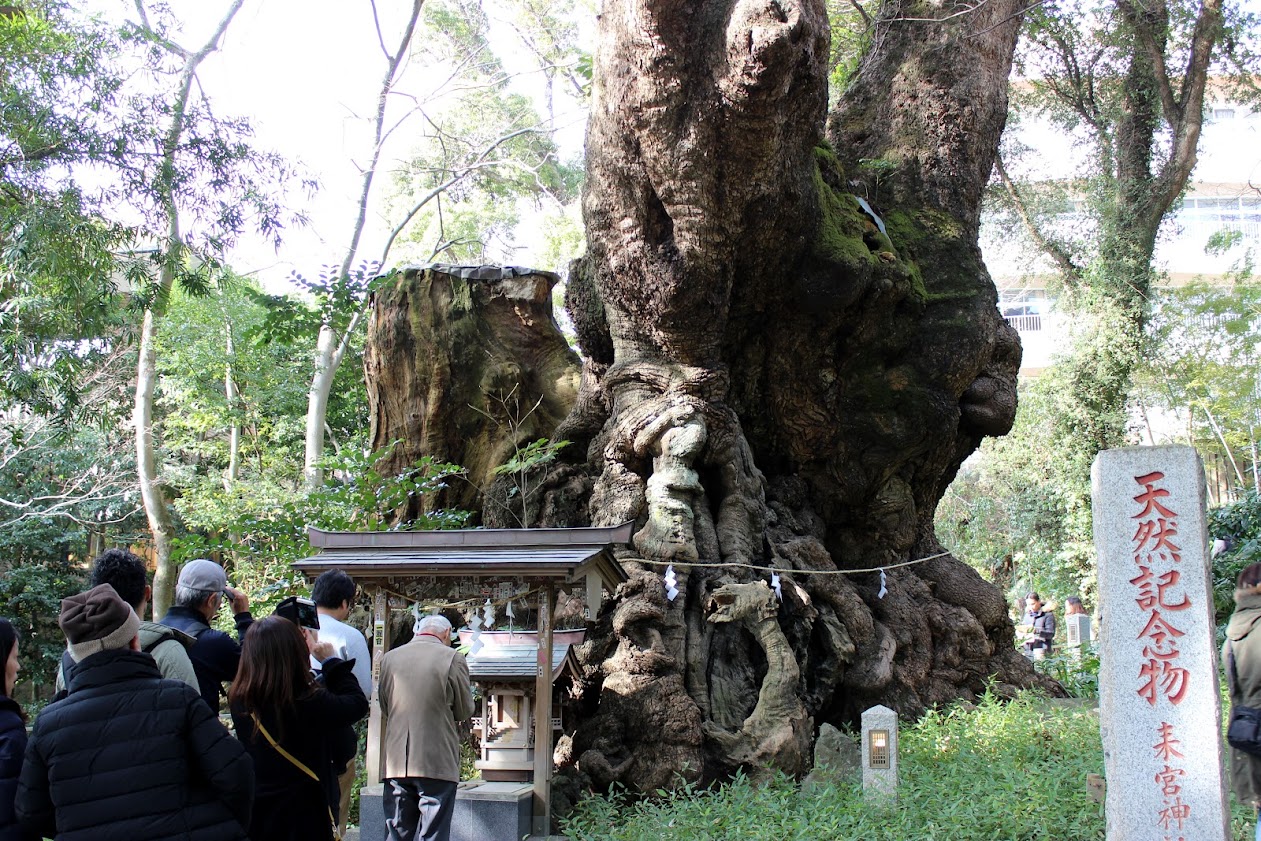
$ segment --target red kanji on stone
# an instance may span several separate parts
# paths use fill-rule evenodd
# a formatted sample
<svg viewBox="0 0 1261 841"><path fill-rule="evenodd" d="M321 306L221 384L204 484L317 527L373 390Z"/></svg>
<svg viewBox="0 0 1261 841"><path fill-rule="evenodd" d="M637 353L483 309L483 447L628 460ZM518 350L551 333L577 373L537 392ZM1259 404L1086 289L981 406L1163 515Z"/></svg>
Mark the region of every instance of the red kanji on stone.
<svg viewBox="0 0 1261 841"><path fill-rule="evenodd" d="M1145 491L1132 499L1144 505L1143 510L1131 519L1142 519L1148 516L1154 511L1160 515L1171 519L1177 516L1174 512L1161 504L1158 500L1169 496L1170 492L1166 489L1155 487L1155 483L1164 478L1165 474L1156 471L1143 476L1135 477L1135 481L1144 486Z"/></svg>
<svg viewBox="0 0 1261 841"><path fill-rule="evenodd" d="M1179 797L1175 796L1172 801L1166 801L1166 807L1160 810L1158 822L1163 829L1167 830L1174 828L1181 830L1185 821L1190 818L1191 808L1189 804L1182 803Z"/></svg>
<svg viewBox="0 0 1261 841"><path fill-rule="evenodd" d="M1176 749L1181 742L1174 737L1174 725L1167 722L1161 722L1157 729L1159 737L1158 743L1152 746L1157 758L1163 762L1167 763L1173 758L1183 758L1183 754Z"/></svg>
<svg viewBox="0 0 1261 841"><path fill-rule="evenodd" d="M1172 767L1166 764L1162 770L1156 773L1154 780L1161 785L1162 794L1169 796L1179 795L1181 787L1179 783L1179 778L1186 775L1186 770Z"/></svg>
<svg viewBox="0 0 1261 841"><path fill-rule="evenodd" d="M1171 611L1181 611L1191 606L1185 594L1180 602L1173 604L1166 600L1166 590L1176 585L1180 579L1180 573L1176 570L1170 570L1162 575L1154 576L1149 566L1140 566L1140 574L1128 582L1139 587L1139 595L1135 602L1144 610L1150 610L1156 606Z"/></svg>
<svg viewBox="0 0 1261 841"><path fill-rule="evenodd" d="M1164 651L1168 651L1174 648L1175 639L1186 635L1166 620L1159 611L1153 610L1150 615L1148 622L1136 639L1149 639Z"/></svg>
<svg viewBox="0 0 1261 841"><path fill-rule="evenodd" d="M1173 543L1171 538L1178 534L1176 521L1159 518L1141 522L1133 538L1136 544L1136 560L1143 554L1149 541L1151 545L1147 552L1150 555L1162 556L1166 554L1171 561L1180 562L1180 547Z"/></svg>
<svg viewBox="0 0 1261 841"><path fill-rule="evenodd" d="M1152 706L1156 704L1158 694L1163 694L1172 704L1179 704L1185 696L1189 683L1190 674L1188 670L1156 659L1150 659L1139 670L1139 678L1146 682L1135 692Z"/></svg>

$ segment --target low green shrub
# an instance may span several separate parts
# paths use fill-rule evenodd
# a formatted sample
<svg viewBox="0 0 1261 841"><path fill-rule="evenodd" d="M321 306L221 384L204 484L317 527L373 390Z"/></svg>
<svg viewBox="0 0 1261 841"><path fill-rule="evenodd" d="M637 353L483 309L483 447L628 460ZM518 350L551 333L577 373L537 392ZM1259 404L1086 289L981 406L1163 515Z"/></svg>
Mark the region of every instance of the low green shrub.
<svg viewBox="0 0 1261 841"><path fill-rule="evenodd" d="M651 799L635 801L620 794L586 799L563 823L564 832L574 840L659 841L663 838L715 841L730 839L827 839L834 841L1083 841L1105 838L1103 806L1092 799L1086 786L1087 773L1102 773L1103 761L1097 714L1093 710L1061 708L1031 694L1005 704L988 695L979 704L931 713L900 731L898 799L883 806L864 799L860 782L802 789L782 775L761 786L742 776L709 792L685 785Z"/></svg>
<svg viewBox="0 0 1261 841"><path fill-rule="evenodd" d="M1077 651L1070 651L1065 648L1054 649L1055 653L1040 660L1032 661L1038 671L1056 680L1073 698L1098 698L1100 661L1096 643L1091 642Z"/></svg>

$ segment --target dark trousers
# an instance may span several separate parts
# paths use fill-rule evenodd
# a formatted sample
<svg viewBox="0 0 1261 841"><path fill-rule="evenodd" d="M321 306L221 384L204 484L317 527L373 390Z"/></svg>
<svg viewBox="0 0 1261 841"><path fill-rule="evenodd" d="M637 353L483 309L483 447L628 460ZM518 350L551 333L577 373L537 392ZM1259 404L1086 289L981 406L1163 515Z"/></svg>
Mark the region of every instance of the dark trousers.
<svg viewBox="0 0 1261 841"><path fill-rule="evenodd" d="M457 782L423 777L391 778L384 781L383 801L387 841L449 841L457 788Z"/></svg>

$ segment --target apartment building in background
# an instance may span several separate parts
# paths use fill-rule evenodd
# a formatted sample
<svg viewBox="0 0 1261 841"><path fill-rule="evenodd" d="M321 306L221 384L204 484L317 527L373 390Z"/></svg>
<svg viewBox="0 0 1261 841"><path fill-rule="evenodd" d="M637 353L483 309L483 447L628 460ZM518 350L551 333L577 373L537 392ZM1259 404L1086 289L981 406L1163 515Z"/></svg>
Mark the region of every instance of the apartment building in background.
<svg viewBox="0 0 1261 841"><path fill-rule="evenodd" d="M1250 250L1261 261L1261 112L1221 99L1213 104L1203 129L1198 163L1185 196L1164 227L1156 250L1156 263L1170 285L1180 285L1198 277L1210 280L1223 277ZM1050 262L983 224L981 248L999 291L999 307L1005 319L1020 332L1024 352L1021 374L1034 377L1053 363L1054 354L1066 348L1066 321L1057 311L1050 290L1054 288ZM1061 133L1046 125L1031 121L1021 132L1021 141L1036 150L1039 166L1068 175L1082 166ZM1206 254L1206 247L1212 235L1226 230L1239 233L1239 242L1225 253ZM1072 208L1061 215L1061 223L1069 227L1081 219Z"/></svg>

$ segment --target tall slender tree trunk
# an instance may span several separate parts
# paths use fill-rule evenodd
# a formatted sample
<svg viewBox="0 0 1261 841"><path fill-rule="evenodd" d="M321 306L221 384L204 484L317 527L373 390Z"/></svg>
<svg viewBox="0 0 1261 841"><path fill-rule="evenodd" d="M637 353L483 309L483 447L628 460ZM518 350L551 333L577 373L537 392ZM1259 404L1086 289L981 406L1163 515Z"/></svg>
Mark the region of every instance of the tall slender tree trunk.
<svg viewBox="0 0 1261 841"><path fill-rule="evenodd" d="M1051 231L1040 230L1025 216L1035 240L1061 267L1066 294L1059 304L1073 314L1076 328L1070 355L1057 364L1056 378L1071 385L1074 400L1061 402L1052 435L1070 459L1088 463L1098 451L1127 444L1127 404L1135 371L1145 350L1145 334L1159 273L1152 261L1161 225L1183 192L1196 163L1204 113L1204 100L1212 57L1223 30L1221 0L1199 0L1198 7L1171 8L1167 0L1117 0L1114 17L1105 24L1117 27L1103 39L1111 52L1087 67L1063 39L1047 38L1038 49L1053 60L1054 108L1067 110L1093 133L1099 179L1107 188L1094 197L1099 246L1087 271L1068 260ZM1171 34L1186 24L1173 18L1194 13L1190 42L1171 43ZM1075 27L1077 22L1052 17L1055 26Z"/></svg>
<svg viewBox="0 0 1261 841"><path fill-rule="evenodd" d="M153 187L165 216L166 228L158 278L149 291L150 299L142 323L133 417L136 438L137 468L142 501L152 534L156 568L152 587L154 616L163 616L173 600L176 578L171 555L173 526L157 466L154 427L154 395L157 384L155 341L160 320L175 282L177 270L187 255L182 235L176 181L176 159L185 129L190 95L200 63L215 49L245 0L233 0L219 21L213 33L197 52L192 52L179 47L150 28L142 3L136 3L142 19L140 30L159 48L179 57L183 62L161 150L161 160Z"/></svg>
<svg viewBox="0 0 1261 841"><path fill-rule="evenodd" d="M224 483L225 491L230 491L240 475L242 421L240 415L240 407L239 392L234 374L235 342L233 327L231 320L225 311L224 316L225 350L226 360L224 378L225 402L231 417L229 432L229 463L224 474Z"/></svg>
<svg viewBox="0 0 1261 841"><path fill-rule="evenodd" d="M308 491L318 488L323 482L323 474L318 465L323 456L325 428L328 403L339 360L336 353L338 342L336 334L330 325L322 325L319 332L314 362L315 369L308 395L305 436L304 477L305 485Z"/></svg>
<svg viewBox="0 0 1261 841"><path fill-rule="evenodd" d="M174 574L169 563L173 533L172 522L156 461L156 447L154 437L153 401L157 377L155 347L159 316L151 306L145 311L141 328L133 420L136 444L137 470L142 501L151 535L156 568L152 586L154 616L164 616L174 590Z"/></svg>
<svg viewBox="0 0 1261 841"><path fill-rule="evenodd" d="M359 304L340 335L331 320L326 320L320 327L314 359L314 370L309 391L304 444L304 483L308 491L318 488L323 482L323 473L318 466L324 451L324 431L332 386L351 339L364 317L368 305L365 299ZM386 68L377 97L373 147L369 164L363 170L357 214L341 264L339 277L348 278L359 251L359 245L366 223L370 197L387 133L385 120L391 93L401 73L423 5L424 0L412 0L410 14L396 48L392 53L386 53ZM393 241L393 235L380 257L380 262L384 263ZM374 19L378 13L374 1L373 8Z"/></svg>

